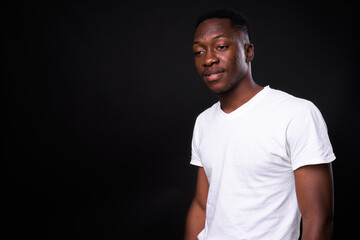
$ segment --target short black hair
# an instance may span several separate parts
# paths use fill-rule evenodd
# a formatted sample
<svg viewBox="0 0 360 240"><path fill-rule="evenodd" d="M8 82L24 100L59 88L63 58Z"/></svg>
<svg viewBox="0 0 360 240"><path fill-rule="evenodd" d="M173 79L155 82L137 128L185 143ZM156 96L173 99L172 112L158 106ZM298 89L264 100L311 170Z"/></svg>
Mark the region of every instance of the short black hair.
<svg viewBox="0 0 360 240"><path fill-rule="evenodd" d="M250 41L250 26L249 22L243 14L238 11L235 10L230 8L217 8L219 9L215 9L209 10L205 12L198 18L195 29L196 30L199 25L204 21L208 19L217 18L222 18L229 19L231 22L232 27L236 28L238 31L242 33L247 35Z"/></svg>

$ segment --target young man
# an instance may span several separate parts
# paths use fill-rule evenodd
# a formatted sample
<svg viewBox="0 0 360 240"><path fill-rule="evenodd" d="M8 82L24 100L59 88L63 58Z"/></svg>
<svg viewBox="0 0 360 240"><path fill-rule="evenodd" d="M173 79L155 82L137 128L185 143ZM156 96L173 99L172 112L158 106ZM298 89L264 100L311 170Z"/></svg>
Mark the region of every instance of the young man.
<svg viewBox="0 0 360 240"><path fill-rule="evenodd" d="M199 115L196 121L193 134L191 164L199 167L195 194L187 216L185 230L185 240L238 240L242 239L253 240L298 240L300 233L300 221L302 216L303 225L302 240L331 239L333 215L333 188L331 163L335 158L328 136L326 125L318 109L309 101L295 97L281 91L257 85L252 78L250 64L254 56L254 47L249 38L249 25L239 12L221 9L208 12L199 18L194 36L193 51L195 55L195 65L201 78L210 89L217 94L219 101Z"/></svg>

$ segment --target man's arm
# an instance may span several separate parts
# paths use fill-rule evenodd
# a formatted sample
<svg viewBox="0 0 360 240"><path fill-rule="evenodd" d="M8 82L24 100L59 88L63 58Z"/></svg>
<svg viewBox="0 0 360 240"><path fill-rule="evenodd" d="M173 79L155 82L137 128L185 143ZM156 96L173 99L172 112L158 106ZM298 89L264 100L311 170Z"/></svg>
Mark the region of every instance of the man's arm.
<svg viewBox="0 0 360 240"><path fill-rule="evenodd" d="M201 232L205 225L206 205L207 197L208 193L209 185L204 169L201 167L199 167L197 179L196 189L194 198L191 204L187 215L185 227L184 240L197 240L197 235Z"/></svg>
<svg viewBox="0 0 360 240"><path fill-rule="evenodd" d="M294 171L295 178L296 192L300 211L302 215L303 227L302 240L328 240L332 239L333 223L333 184L332 169L331 164L321 164L304 166Z"/></svg>

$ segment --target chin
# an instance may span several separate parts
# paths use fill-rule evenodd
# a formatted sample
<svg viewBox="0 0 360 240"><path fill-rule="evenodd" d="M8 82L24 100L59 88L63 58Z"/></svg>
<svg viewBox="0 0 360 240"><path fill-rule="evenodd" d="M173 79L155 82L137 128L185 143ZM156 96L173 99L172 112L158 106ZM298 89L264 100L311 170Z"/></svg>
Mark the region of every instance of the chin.
<svg viewBox="0 0 360 240"><path fill-rule="evenodd" d="M226 91L221 89L219 90L213 90L211 91L217 94L222 94L228 92Z"/></svg>
<svg viewBox="0 0 360 240"><path fill-rule="evenodd" d="M229 92L232 88L232 87L230 84L229 86L225 86L211 87L209 85L210 90L215 93L218 94L223 94Z"/></svg>

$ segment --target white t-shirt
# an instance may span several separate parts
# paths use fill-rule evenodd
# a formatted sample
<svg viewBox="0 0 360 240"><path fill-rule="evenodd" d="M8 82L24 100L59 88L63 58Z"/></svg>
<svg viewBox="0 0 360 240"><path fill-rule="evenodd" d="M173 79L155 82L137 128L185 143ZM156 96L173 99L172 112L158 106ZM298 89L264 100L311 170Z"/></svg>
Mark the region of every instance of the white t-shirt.
<svg viewBox="0 0 360 240"><path fill-rule="evenodd" d="M292 96L284 92L272 89L268 85L249 101L234 111L228 114L222 111L218 102L198 116L194 128L192 144L192 155L191 164L203 167L210 185L207 202L205 228L198 236L198 240L298 240L301 216L298 207L295 188L293 171L302 166L314 164L329 163L335 159L327 132L327 128L319 110L309 101Z"/></svg>

